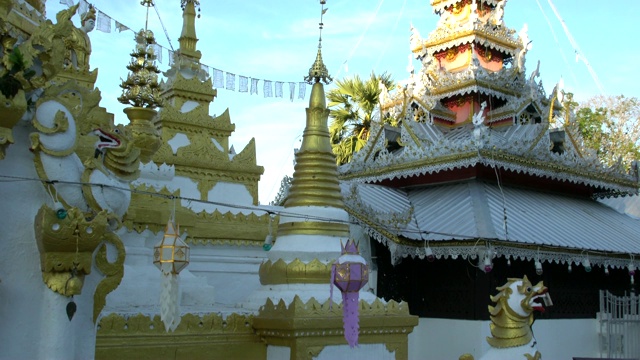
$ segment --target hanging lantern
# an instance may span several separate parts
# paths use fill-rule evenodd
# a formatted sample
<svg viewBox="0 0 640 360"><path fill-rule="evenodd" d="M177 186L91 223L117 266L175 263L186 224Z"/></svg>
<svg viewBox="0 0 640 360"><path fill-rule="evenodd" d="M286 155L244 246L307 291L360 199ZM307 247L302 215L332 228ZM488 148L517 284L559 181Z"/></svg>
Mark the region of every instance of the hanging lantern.
<svg viewBox="0 0 640 360"><path fill-rule="evenodd" d="M352 348L358 345L359 325L358 312L359 296L359 292L368 281L368 267L365 259L359 253L357 244L352 240L348 240L346 244L342 246L341 255L332 266L332 284L339 288L342 293L343 305L343 322L344 334L348 344Z"/></svg>
<svg viewBox="0 0 640 360"><path fill-rule="evenodd" d="M160 300L161 304L161 319L165 326L166 331L174 331L177 327L180 321L181 317L179 306L179 298L178 274L182 270L189 264L190 252L189 246L179 237L179 227L176 228L172 218L167 223L163 237L159 243L154 248L154 258L153 262L160 270L163 276Z"/></svg>

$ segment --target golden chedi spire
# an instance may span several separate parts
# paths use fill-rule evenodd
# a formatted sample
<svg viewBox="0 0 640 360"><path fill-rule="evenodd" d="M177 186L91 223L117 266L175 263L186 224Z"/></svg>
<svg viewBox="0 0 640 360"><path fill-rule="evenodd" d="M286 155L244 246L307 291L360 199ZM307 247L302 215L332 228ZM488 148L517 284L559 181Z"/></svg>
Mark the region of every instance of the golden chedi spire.
<svg viewBox="0 0 640 360"><path fill-rule="evenodd" d="M309 106L306 110L307 118L301 148L297 153L292 183L288 197L284 204L285 207L304 206L318 206L333 207L343 209L344 205L339 185L335 157L332 152L328 127L327 123L329 114L326 104L324 88L322 82L328 84L332 80L328 73L326 66L322 63L321 46L321 36L317 56L305 79L308 83L313 84L309 102ZM320 31L323 25L321 15ZM322 15L326 12L323 6ZM324 0L320 4L326 4Z"/></svg>
<svg viewBox="0 0 640 360"><path fill-rule="evenodd" d="M183 26L181 36L178 40L180 44L180 48L179 50L180 54L200 60L201 56L201 52L196 49L196 44L198 40L196 36L195 25L195 19L196 15L195 6L198 6L198 12L199 10L199 0L181 0L181 6L183 10ZM199 13L197 17L200 17Z"/></svg>

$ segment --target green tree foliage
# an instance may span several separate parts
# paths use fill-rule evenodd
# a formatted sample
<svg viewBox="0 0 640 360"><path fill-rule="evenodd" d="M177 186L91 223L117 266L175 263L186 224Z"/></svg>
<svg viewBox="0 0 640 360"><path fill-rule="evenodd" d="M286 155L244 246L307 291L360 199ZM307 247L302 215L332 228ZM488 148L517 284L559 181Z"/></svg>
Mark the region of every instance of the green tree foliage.
<svg viewBox="0 0 640 360"><path fill-rule="evenodd" d="M634 97L616 96L596 96L579 103L575 102L571 94L567 94L565 105L575 112L576 116L571 125L576 126L584 141L583 146L594 149L602 162L610 166L621 164L628 169L633 161L640 159L640 100Z"/></svg>
<svg viewBox="0 0 640 360"><path fill-rule="evenodd" d="M336 81L336 88L331 89L327 94L329 102L328 106L330 110L331 123L329 128L332 147L338 165L344 164L350 161L354 153L360 150L367 141L374 111L379 102L380 88L380 82L389 89L395 86L390 74L385 73L378 75L372 72L369 79L363 81L358 75Z"/></svg>

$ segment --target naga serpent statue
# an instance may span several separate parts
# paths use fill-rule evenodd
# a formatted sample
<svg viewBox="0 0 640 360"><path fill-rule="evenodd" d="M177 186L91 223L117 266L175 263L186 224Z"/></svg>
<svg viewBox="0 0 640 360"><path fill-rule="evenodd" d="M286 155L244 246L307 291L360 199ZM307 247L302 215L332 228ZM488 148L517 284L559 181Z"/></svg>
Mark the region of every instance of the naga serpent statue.
<svg viewBox="0 0 640 360"><path fill-rule="evenodd" d="M541 301L548 306L552 305L548 290L541 281L534 287L525 275L522 279L514 278L509 278L506 284L496 289L500 292L495 296L491 296L491 300L496 306L489 306L491 322L490 326L491 336L486 338L491 348L479 360L492 360L515 359L537 360L541 359L541 353L537 350L531 327L534 319L533 314L534 310L543 312L545 309ZM474 360L473 356L469 354L461 355L459 360Z"/></svg>
<svg viewBox="0 0 640 360"><path fill-rule="evenodd" d="M138 177L141 150L144 146L127 126L113 124L113 116L98 105L101 98L99 90L62 75L42 84L32 99L32 106L28 113L34 130L30 137L36 172L50 195L54 205L43 204L35 217L35 235L41 258L41 268L44 282L52 290L65 296L81 294L85 275L89 274L94 260L97 268L105 277L97 286L94 295L94 322L104 306L106 295L118 286L124 273L124 246L115 231L121 227L121 219L128 209L131 197L129 182ZM77 5L58 13L58 25L75 29L69 19L75 13ZM67 49L62 45L54 50L60 68ZM114 262L107 261L107 243L118 253ZM68 37L73 36L73 31L60 31L60 44L66 44Z"/></svg>
<svg viewBox="0 0 640 360"><path fill-rule="evenodd" d="M85 275L90 273L94 249L100 247L95 256L95 265L106 277L99 283L94 295L94 321L104 306L106 295L119 285L124 271L124 246L114 231L121 227L121 219L128 208L131 197L129 182L138 176L140 150L126 126L113 124L109 114L98 106L100 95L98 90L89 90L72 81L60 85L51 85L46 88L36 105L32 124L36 131L31 134L31 150L34 154L34 162L37 173L53 199L54 206L43 205L35 218L36 238L41 255L41 263L44 283L53 290L65 296L72 296L80 293ZM114 246L118 256L113 263L106 260L106 242Z"/></svg>

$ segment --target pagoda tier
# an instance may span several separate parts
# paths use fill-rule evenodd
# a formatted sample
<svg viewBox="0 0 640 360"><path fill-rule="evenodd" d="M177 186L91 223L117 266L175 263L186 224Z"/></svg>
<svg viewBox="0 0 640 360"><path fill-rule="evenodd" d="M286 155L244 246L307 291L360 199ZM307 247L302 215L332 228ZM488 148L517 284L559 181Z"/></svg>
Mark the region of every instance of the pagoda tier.
<svg viewBox="0 0 640 360"><path fill-rule="evenodd" d="M495 126L499 124L513 124L517 119L517 113L511 109L503 109L504 104L516 102L523 97L537 97L541 94L535 81L536 74L527 81L525 76L524 57L530 46L525 27L515 36L515 31L504 26L503 17L505 1L483 1L461 0L463 1L431 2L440 17L437 28L424 40L415 28L411 28L410 48L414 56L422 62L421 70L416 74L412 74L401 94L397 93L396 98L389 102L383 102L383 110L397 103L399 99L410 98L415 101L416 109L433 114L429 120L443 126L453 127L472 122L473 114L482 107L486 123ZM540 122L540 116L526 114L525 118Z"/></svg>
<svg viewBox="0 0 640 360"><path fill-rule="evenodd" d="M410 69L409 78L399 82L395 89L381 88L379 119L398 119L399 126L395 128L373 120L368 143L354 156L352 161L340 168L341 178L367 182L378 182L398 187L454 181L496 175L492 172L480 171L485 167L497 167L518 174L518 181L522 183L521 173L531 178L523 183L535 184L542 178L555 183L569 183L560 187L566 192L577 191L581 194L598 195L636 193L638 179L635 174L628 174L621 165L609 168L600 163L594 151L583 147L579 131L571 126L560 129L555 123L571 124L574 115L562 108L562 90L560 84L547 96L539 78L540 61L527 77L525 66L525 56L530 47L526 23L518 33L506 27L502 19L506 1L479 0L435 1L431 3L440 18L436 29L424 40L416 29L411 26L410 53L423 64L417 72Z"/></svg>

